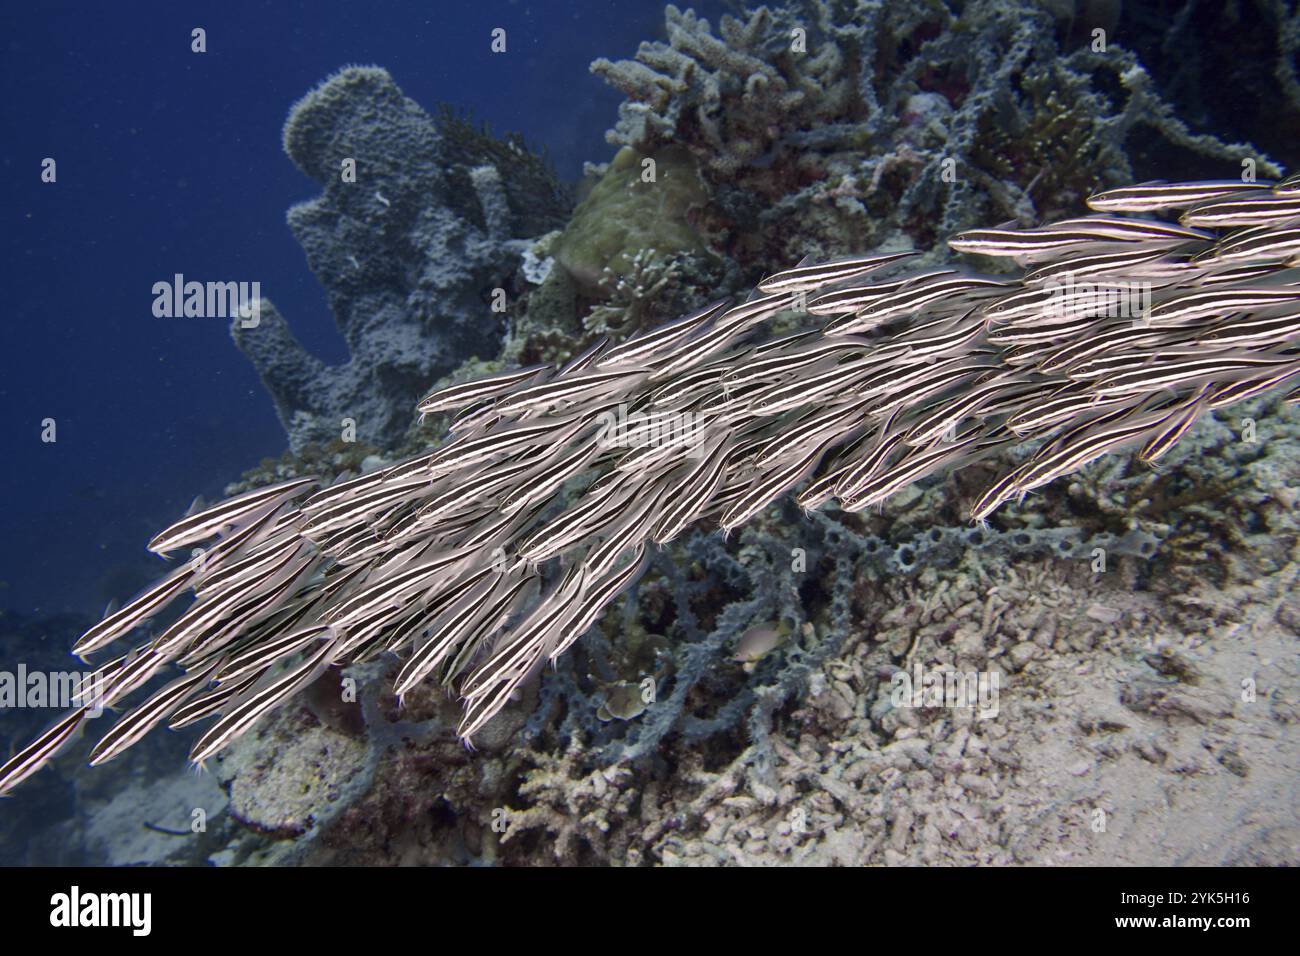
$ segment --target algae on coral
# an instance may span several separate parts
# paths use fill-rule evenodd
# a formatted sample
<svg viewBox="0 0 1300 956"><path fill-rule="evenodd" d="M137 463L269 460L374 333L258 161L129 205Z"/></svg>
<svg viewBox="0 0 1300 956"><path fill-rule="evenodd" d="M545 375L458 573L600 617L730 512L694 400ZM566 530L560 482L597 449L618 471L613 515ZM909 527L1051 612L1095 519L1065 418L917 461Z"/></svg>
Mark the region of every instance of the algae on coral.
<svg viewBox="0 0 1300 956"><path fill-rule="evenodd" d="M633 271L635 258L643 252L666 260L683 254L708 256L707 248L691 220L693 212L703 206L708 197L691 154L681 147L665 147L649 155L627 146L616 155L590 193L574 210L571 221L553 246L556 259L587 292L595 296L609 292L609 277L625 277Z"/></svg>

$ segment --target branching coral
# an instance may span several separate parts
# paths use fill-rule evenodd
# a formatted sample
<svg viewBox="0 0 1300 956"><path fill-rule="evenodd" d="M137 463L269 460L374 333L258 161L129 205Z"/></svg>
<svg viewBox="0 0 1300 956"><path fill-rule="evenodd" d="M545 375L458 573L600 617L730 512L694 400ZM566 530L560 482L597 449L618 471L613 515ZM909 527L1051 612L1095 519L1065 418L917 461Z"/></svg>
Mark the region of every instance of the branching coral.
<svg viewBox="0 0 1300 956"><path fill-rule="evenodd" d="M793 21L784 11L776 14L762 6L744 22L726 15L720 23L721 37L714 37L707 21L669 5L665 13L668 43L642 43L635 61L595 60L591 69L629 96L611 141L646 146L688 143L715 182L733 176L760 161L779 144L782 132L801 127L831 128L850 119L861 107L840 47L828 43L804 57L788 49Z"/></svg>
<svg viewBox="0 0 1300 956"><path fill-rule="evenodd" d="M794 260L812 250L828 255L867 245L897 245L900 231L921 249L977 220L1055 218L1096 189L1132 178L1127 149L1132 131L1141 126L1203 158L1258 161L1261 176L1278 170L1258 149L1191 132L1161 97L1135 56L1107 36L1106 52L1061 52L1052 16L1038 3L979 0L957 6L901 0L803 0L774 9L761 8L744 19L723 16L716 36L706 20L670 5L665 12L667 42L642 43L634 60L596 60L591 69L628 96L610 140L645 150L680 145L696 155L713 195L698 221L712 244L744 265Z"/></svg>

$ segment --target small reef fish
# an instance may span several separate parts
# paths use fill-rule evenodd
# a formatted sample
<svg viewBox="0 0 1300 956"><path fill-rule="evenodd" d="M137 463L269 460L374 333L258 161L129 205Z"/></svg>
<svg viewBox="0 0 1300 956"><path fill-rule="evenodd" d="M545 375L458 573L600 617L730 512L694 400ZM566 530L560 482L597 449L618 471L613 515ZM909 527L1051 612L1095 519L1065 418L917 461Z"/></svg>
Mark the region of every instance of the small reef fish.
<svg viewBox="0 0 1300 956"><path fill-rule="evenodd" d="M765 294L815 291L824 287L853 279L917 254L913 251L892 254L858 257L817 264L799 266L776 274L760 282L756 288Z"/></svg>
<svg viewBox="0 0 1300 956"><path fill-rule="evenodd" d="M1248 182L1236 180L1172 183L1156 181L1104 191L1088 197L1086 203L1091 209L1103 212L1153 213L1186 208L1215 199L1249 193L1256 190L1268 190L1273 184L1269 182Z"/></svg>

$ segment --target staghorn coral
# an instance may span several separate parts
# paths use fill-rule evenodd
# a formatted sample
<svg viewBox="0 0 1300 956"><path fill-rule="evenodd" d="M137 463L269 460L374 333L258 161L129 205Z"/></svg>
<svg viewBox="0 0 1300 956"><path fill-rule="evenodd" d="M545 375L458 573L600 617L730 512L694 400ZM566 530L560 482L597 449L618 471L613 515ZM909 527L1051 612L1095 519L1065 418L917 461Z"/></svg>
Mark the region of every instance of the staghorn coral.
<svg viewBox="0 0 1300 956"><path fill-rule="evenodd" d="M1139 4L1126 4L1113 35L1125 37L1125 43L1141 60L1160 87L1163 97L1184 117L1196 117L1199 124L1236 138L1254 137L1260 146L1288 165L1296 162L1295 143L1300 127L1300 87L1296 81L1296 51L1300 41L1300 10L1293 0L1247 0L1232 4L1211 4L1171 0L1153 0ZM1261 97L1244 95L1248 90L1275 88L1281 96ZM1218 42L1230 36L1230 43Z"/></svg>
<svg viewBox="0 0 1300 956"><path fill-rule="evenodd" d="M408 408L422 390L470 356L493 357L498 353L504 329L487 306L491 290L508 285L529 237L554 229L568 212L567 196L543 163L528 153L518 139L496 140L445 109L436 121L405 96L383 69L352 67L333 75L294 106L284 128L284 150L296 165L324 189L320 196L291 208L288 223L329 297L330 306L351 356L347 363L330 368L304 350L277 309L263 299L256 324L238 316L232 323L233 340L254 364L273 399L293 449L337 439L351 418L358 439L387 446L399 441L409 422ZM356 163L353 176L342 165Z"/></svg>
<svg viewBox="0 0 1300 956"><path fill-rule="evenodd" d="M631 98L620 107L620 124L608 137L614 142L643 146L686 143L716 182L755 164L779 144L782 132L801 127L833 128L862 110L862 102L853 87L852 68L840 46L825 44L802 60L787 49L790 27L796 24L785 11L775 15L764 6L750 14L746 22L724 15L718 37L714 37L706 20L669 4L665 12L668 43L642 43L635 61L612 62L600 57L590 68Z"/></svg>
<svg viewBox="0 0 1300 956"><path fill-rule="evenodd" d="M1280 171L1256 148L1191 131L1163 99L1136 56L1110 38L1105 53L1060 49L1053 16L1038 3L983 0L955 5L905 0L806 0L720 19L716 36L707 20L671 5L665 11L667 40L642 43L633 60L596 60L591 69L627 96L609 140L646 151L677 145L697 156L712 199L697 219L711 246L737 264L751 281L768 261L795 261L812 250L827 256L865 247L926 249L972 222L1013 218L1023 222L1056 218L1099 188L1140 177L1127 149L1139 130L1189 152L1189 173L1206 169L1206 162L1257 158L1264 176ZM1081 11L1090 27L1094 13Z"/></svg>
<svg viewBox="0 0 1300 956"><path fill-rule="evenodd" d="M611 288L609 298L593 307L582 320L584 329L593 338L606 334L621 338L654 327L669 302L682 302L688 289L696 284L688 278L696 275L696 261L690 257L666 258L654 252L644 251L635 254L629 262L626 275L619 276L610 271L605 274Z"/></svg>

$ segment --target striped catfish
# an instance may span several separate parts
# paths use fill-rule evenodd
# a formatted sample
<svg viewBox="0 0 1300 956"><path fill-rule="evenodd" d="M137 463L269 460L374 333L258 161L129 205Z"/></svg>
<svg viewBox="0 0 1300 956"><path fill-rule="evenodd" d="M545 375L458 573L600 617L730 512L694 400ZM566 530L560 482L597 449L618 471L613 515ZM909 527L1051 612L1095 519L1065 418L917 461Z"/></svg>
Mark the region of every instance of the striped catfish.
<svg viewBox="0 0 1300 956"><path fill-rule="evenodd" d="M977 523L1008 502L1131 444L1145 460L1158 461L1206 414L1251 396L1294 388L1300 362L1296 323L1300 186L1294 176L1275 185L1232 181L1131 186L1092 197L1095 213L1038 227L971 230L953 238L952 249L1034 263L1029 271L982 278L953 263L899 277L907 252L801 264L768 277L754 296L720 300L622 342L598 341L563 364L504 371L434 390L415 409L421 415L457 413L441 445L359 477L342 476L321 488L313 478L291 478L188 515L149 542L158 553L206 547L81 636L78 653L97 654L194 594L193 602L160 635L139 637L135 652L97 665L94 683L126 712L92 754L97 763L113 758L154 727L217 719L192 752L198 762L217 753L331 667L398 655L390 670L404 695L426 680L441 681L465 702L459 734L472 738L551 660L570 647L641 574L647 551L701 531L731 531L788 494L804 509L881 505L915 481L982 460L994 473L968 506ZM83 718L72 712L0 769L0 792L18 784L76 737ZM662 414L689 417L696 427L686 442L660 441ZM624 405L629 426L618 441L602 441L604 413ZM1152 296L1135 314L1114 313L1112 295L1133 288ZM1035 442L1017 468L995 457L1021 442ZM784 336L763 338L769 319L784 322ZM1140 217L1169 211L1183 213L1176 223Z"/></svg>
<svg viewBox="0 0 1300 956"><path fill-rule="evenodd" d="M107 646L148 620L169 605L191 585L195 577L195 570L188 563L156 584L146 589L137 597L93 626L81 636L72 649L73 654L83 658Z"/></svg>
<svg viewBox="0 0 1300 956"><path fill-rule="evenodd" d="M201 542L217 536L227 528L235 527L265 507L292 499L318 484L316 477L304 477L253 490L227 500L195 514L184 518L165 529L153 538L146 547L151 551L162 556L180 547Z"/></svg>
<svg viewBox="0 0 1300 956"><path fill-rule="evenodd" d="M610 370L625 367L637 367L673 351L676 346L688 338L731 304L729 299L723 299L674 321L636 336L621 344L610 348L593 363L596 370Z"/></svg>
<svg viewBox="0 0 1300 956"><path fill-rule="evenodd" d="M244 697L236 699L228 712L223 711L219 720L200 738L191 751L190 760L200 765L248 731L264 715L282 704L294 694L315 681L329 664L336 647L337 639L322 642L321 646L310 654L298 665L263 688L252 688Z"/></svg>
<svg viewBox="0 0 1300 956"><path fill-rule="evenodd" d="M188 700L206 688L215 672L224 662L218 658L205 666L172 681L118 721L108 733L96 743L89 756L90 766L96 766L114 758L138 741L153 728L169 718Z"/></svg>
<svg viewBox="0 0 1300 956"><path fill-rule="evenodd" d="M1017 494L1021 496L1066 474L1072 473L1117 447L1128 443L1160 426L1171 414L1162 412L1157 418L1149 414L1122 418L1117 421L1081 432L1077 438L1052 446L1047 446L1027 462L1012 473L1015 477L1012 484Z"/></svg>
<svg viewBox="0 0 1300 956"><path fill-rule="evenodd" d="M868 273L918 254L913 250L899 253L850 258L823 263L799 266L776 274L758 283L758 289L765 293L809 292L831 285L858 278Z"/></svg>
<svg viewBox="0 0 1300 956"><path fill-rule="evenodd" d="M1183 225L1191 227L1222 228L1287 223L1300 216L1300 195L1288 193L1284 194L1273 192L1255 192L1238 198L1234 196L1207 201L1191 208L1181 216L1180 221Z"/></svg>
<svg viewBox="0 0 1300 956"><path fill-rule="evenodd" d="M508 394L522 385L545 375L551 371L550 366L539 365L527 368L499 373L444 387L432 392L417 404L416 410L422 417L442 411L463 409L481 402Z"/></svg>
<svg viewBox="0 0 1300 956"><path fill-rule="evenodd" d="M624 555L627 559L621 568L610 571L602 577L584 580L574 612L564 626L563 631L567 632L549 652L548 657L553 661L592 626L610 602L638 579L645 570L645 544L638 544Z"/></svg>
<svg viewBox="0 0 1300 956"><path fill-rule="evenodd" d="M25 748L19 751L0 768L0 796L3 796L51 760L67 744L72 740L87 716L88 707L81 707L62 718Z"/></svg>
<svg viewBox="0 0 1300 956"><path fill-rule="evenodd" d="M1156 181L1108 190L1088 197L1085 203L1092 209L1104 212L1151 213L1186 208L1212 200L1230 197L1245 197L1256 191L1267 191L1274 184L1270 182L1247 182L1240 180L1224 180L1203 182L1175 183Z"/></svg>
<svg viewBox="0 0 1300 956"><path fill-rule="evenodd" d="M1250 311L1285 305L1300 301L1300 287L1263 288L1251 287L1247 288L1226 288L1185 293L1165 300L1150 307L1141 317L1144 322L1151 325L1164 326L1194 322L1209 318L1225 317L1236 311Z"/></svg>

